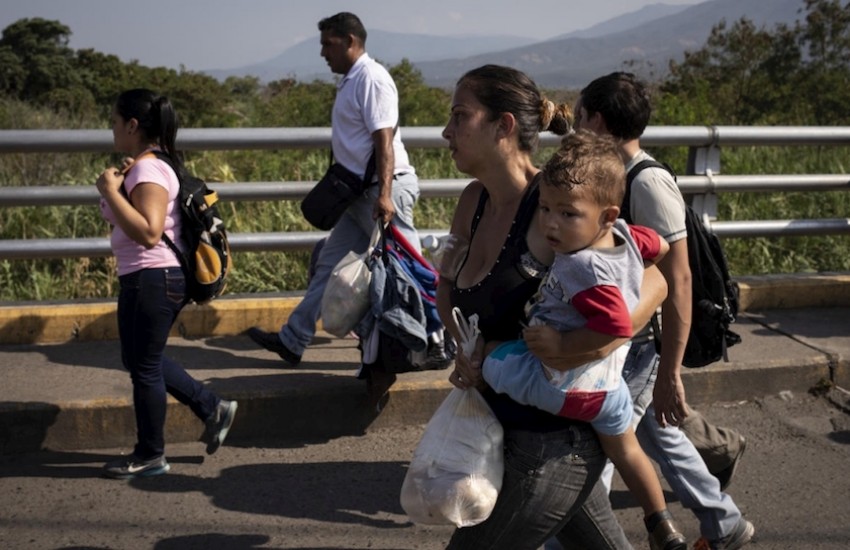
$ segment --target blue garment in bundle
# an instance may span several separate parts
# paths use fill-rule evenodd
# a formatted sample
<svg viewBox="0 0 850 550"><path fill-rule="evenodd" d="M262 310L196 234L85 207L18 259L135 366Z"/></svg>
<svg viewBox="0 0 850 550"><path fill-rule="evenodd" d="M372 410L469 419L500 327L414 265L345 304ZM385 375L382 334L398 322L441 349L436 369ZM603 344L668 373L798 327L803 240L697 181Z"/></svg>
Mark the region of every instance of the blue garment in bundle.
<svg viewBox="0 0 850 550"><path fill-rule="evenodd" d="M419 251L412 247L397 228L390 224L390 238L387 245L387 252L396 258L400 267L416 286L421 296L426 322L425 330L429 335L442 329L443 325L438 312L436 302L437 285L439 280L439 275L427 259L423 257Z"/></svg>

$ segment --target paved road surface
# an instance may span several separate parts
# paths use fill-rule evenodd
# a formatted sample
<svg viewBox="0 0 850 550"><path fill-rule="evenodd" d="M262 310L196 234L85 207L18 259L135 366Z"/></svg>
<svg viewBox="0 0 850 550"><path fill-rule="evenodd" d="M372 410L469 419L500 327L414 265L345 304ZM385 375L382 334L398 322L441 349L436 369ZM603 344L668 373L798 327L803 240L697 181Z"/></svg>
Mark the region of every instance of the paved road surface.
<svg viewBox="0 0 850 550"><path fill-rule="evenodd" d="M408 461L422 431L422 425L371 430L365 434L312 441L303 440L254 442L249 446L224 447L213 457L205 457L201 443L171 444L168 448L172 471L168 476L124 482L99 478L100 464L122 449L32 453L0 457L0 548L224 549L276 548L281 549L443 549L451 528L415 526L407 521L397 499ZM702 411L716 422L740 429L750 440L744 462L728 491L757 529L753 550L807 549L834 550L850 548L850 415L835 405L850 405L850 400L836 389L827 397L788 393L755 400L705 406ZM637 549L646 547L639 511L619 480L612 496L619 518ZM670 504L691 539L696 538L694 518L676 503Z"/></svg>

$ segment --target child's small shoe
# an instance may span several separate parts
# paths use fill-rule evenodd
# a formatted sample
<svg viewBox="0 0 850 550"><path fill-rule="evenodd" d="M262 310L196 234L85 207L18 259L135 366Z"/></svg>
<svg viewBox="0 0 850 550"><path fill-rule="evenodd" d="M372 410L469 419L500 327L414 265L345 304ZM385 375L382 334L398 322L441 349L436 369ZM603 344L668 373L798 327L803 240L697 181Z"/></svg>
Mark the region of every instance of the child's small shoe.
<svg viewBox="0 0 850 550"><path fill-rule="evenodd" d="M645 524L649 534L649 541L651 550L688 550L687 542L684 536L675 525L669 511L665 509L661 512L657 512L645 519Z"/></svg>

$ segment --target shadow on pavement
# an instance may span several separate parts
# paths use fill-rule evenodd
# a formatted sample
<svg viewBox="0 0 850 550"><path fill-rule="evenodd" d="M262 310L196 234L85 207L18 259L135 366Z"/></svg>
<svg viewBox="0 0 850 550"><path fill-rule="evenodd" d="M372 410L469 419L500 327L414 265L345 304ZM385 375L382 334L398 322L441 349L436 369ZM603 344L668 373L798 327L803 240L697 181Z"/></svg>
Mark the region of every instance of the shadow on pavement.
<svg viewBox="0 0 850 550"><path fill-rule="evenodd" d="M114 459L118 456L114 454L79 452L42 451L30 453L0 457L0 477L20 477L70 479L101 478L103 464ZM168 457L168 461L173 464L200 464L204 462L204 456L182 456Z"/></svg>
<svg viewBox="0 0 850 550"><path fill-rule="evenodd" d="M180 493L187 492L199 492L209 497L214 505L226 510L247 513L306 519L335 523L359 524L379 528L404 528L410 524L375 517L379 512L405 516L399 502L398 488L402 485L407 468L407 462L358 462L343 462L254 464L223 469L218 478L202 478L171 473L167 477L167 483L145 479L136 479L129 482L133 487L146 491Z"/></svg>
<svg viewBox="0 0 850 550"><path fill-rule="evenodd" d="M2 401L0 407L0 456L13 453L39 451L45 439L49 428L55 423L61 409L58 405L41 402L18 402Z"/></svg>
<svg viewBox="0 0 850 550"><path fill-rule="evenodd" d="M213 533L174 537L159 541L153 546L153 550L184 550L192 548L215 549L248 549L265 547L270 540L270 536L255 534L242 535Z"/></svg>

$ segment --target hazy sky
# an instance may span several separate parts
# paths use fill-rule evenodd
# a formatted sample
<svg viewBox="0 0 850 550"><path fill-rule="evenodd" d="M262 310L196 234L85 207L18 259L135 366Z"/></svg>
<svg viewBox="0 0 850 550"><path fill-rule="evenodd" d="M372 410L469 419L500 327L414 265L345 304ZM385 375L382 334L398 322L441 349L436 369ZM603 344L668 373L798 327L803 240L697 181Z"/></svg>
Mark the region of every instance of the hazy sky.
<svg viewBox="0 0 850 550"><path fill-rule="evenodd" d="M659 3L692 5L704 0L327 0L143 0L130 2L119 0L4 0L0 13L0 31L21 18L40 17L59 21L71 29L70 48L89 48L119 56L123 61L137 60L144 65L178 67L182 64L191 70L237 67L268 60L301 40L315 37L319 53L317 21L340 11L352 11L362 19L367 29L439 35L486 35L503 34L544 39L588 27L616 16L635 11L648 4Z"/></svg>

